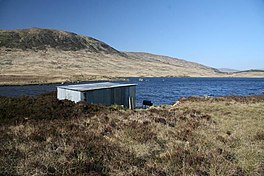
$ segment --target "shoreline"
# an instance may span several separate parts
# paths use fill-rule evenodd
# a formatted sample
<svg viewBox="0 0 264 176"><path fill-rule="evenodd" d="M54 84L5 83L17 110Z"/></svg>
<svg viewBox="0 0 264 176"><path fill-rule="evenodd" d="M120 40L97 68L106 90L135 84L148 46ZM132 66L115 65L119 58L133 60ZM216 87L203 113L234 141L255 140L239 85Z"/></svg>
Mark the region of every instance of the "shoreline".
<svg viewBox="0 0 264 176"><path fill-rule="evenodd" d="M0 87L18 86L26 86L43 85L50 85L59 84L61 85L73 83L79 83L77 84L84 82L91 82L108 81L125 81L128 79L124 77L120 77L122 78L117 78L101 79L93 79L79 80L73 81L53 82L36 83L24 83L18 84L20 83L15 82L11 84L4 84L6 83L2 84L0 81Z"/></svg>
<svg viewBox="0 0 264 176"><path fill-rule="evenodd" d="M42 85L46 85L59 84L63 85L65 84L76 83L78 84L84 82L90 82L109 81L128 81L129 79L130 78L166 78L201 78L224 79L264 79L264 77L242 77L235 77L237 76L232 77L232 76L225 77L211 76L213 77L205 76L198 77L186 76L143 76L145 77L139 76L132 77L134 76L130 77L117 77L105 78L104 77L97 79L86 79L82 80L78 79L79 80L63 81L59 81L51 82L53 81L47 82L33 83L29 82L21 83L15 82L11 82L11 84L5 83L0 82L0 86L2 87L15 86L25 86Z"/></svg>

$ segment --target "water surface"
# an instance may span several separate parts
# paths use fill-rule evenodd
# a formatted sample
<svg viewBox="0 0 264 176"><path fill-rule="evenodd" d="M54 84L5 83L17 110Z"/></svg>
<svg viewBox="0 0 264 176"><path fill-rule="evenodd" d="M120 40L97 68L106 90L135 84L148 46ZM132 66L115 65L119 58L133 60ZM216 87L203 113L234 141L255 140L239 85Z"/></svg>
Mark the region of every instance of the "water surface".
<svg viewBox="0 0 264 176"><path fill-rule="evenodd" d="M137 83L137 98L136 102L137 106L141 106L143 100L151 100L155 105L164 104L172 104L180 98L182 97L197 96L218 96L237 95L241 95L245 96L250 95L259 95L264 93L264 78L129 78L128 82L124 83ZM51 84L49 85L39 85L17 86L0 86L0 96L14 96L12 97L27 95L36 95L52 91L56 91L56 87L62 84ZM88 82L82 82L85 83L90 83Z"/></svg>

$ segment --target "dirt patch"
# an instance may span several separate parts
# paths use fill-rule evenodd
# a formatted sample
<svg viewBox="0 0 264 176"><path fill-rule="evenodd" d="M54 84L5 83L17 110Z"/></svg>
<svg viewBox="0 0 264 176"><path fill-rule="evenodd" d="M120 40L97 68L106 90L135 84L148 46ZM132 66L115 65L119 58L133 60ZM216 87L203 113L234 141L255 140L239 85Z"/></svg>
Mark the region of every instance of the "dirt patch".
<svg viewBox="0 0 264 176"><path fill-rule="evenodd" d="M258 131L255 136L255 140L264 140L264 131Z"/></svg>

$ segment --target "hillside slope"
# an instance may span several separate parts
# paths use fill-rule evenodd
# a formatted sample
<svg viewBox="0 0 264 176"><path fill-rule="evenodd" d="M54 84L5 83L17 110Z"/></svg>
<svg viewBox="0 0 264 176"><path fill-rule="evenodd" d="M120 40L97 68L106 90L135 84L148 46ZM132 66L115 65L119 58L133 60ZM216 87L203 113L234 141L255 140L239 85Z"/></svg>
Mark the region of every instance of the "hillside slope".
<svg viewBox="0 0 264 176"><path fill-rule="evenodd" d="M62 82L69 81L106 79L120 77L159 77L172 76L177 77L181 76L202 77L209 77L230 76L229 74L221 73L214 69L199 64L165 56L142 53L121 52L102 42L93 38L62 31L47 29L31 28L33 29L11 30L0 30L0 84L22 84L43 83ZM263 72L260 76L264 76Z"/></svg>
<svg viewBox="0 0 264 176"><path fill-rule="evenodd" d="M198 75L203 76L207 76L208 74L215 75L219 74L219 71L216 69L205 66L197 63L191 62L181 59L165 56L152 54L148 53L140 52L126 52L126 53L129 57L136 58L140 60L144 60L145 62L149 62L153 63L170 65L171 67L171 71L168 67L169 70L168 71L169 74L176 74L180 76L193 76Z"/></svg>
<svg viewBox="0 0 264 176"><path fill-rule="evenodd" d="M238 72L239 70L227 68L217 68L218 70L222 72L229 73Z"/></svg>
<svg viewBox="0 0 264 176"><path fill-rule="evenodd" d="M21 49L26 50L26 49L43 50L47 49L49 47L67 51L75 51L85 49L90 52L94 52L99 53L97 52L110 53L119 53L118 51L106 44L93 38L85 36L78 35L74 33L56 30L46 29L34 28L29 29L13 30L0 30L0 47L13 48Z"/></svg>

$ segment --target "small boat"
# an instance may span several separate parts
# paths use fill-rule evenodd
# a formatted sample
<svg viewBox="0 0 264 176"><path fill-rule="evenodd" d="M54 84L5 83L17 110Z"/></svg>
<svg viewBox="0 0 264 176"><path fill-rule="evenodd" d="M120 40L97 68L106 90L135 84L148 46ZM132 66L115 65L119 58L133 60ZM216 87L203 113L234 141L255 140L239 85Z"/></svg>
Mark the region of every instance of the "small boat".
<svg viewBox="0 0 264 176"><path fill-rule="evenodd" d="M141 82L145 80L143 78L139 78L140 83Z"/></svg>

